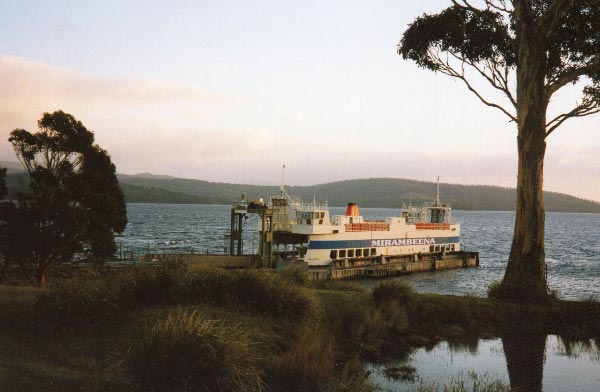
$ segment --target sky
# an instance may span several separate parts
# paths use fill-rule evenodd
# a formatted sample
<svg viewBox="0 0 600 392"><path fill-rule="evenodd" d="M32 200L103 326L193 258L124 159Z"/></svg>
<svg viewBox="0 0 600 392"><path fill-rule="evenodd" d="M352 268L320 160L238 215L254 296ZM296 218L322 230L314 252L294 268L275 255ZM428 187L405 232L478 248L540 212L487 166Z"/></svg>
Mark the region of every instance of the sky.
<svg viewBox="0 0 600 392"><path fill-rule="evenodd" d="M309 185L348 179L387 177L433 181L439 176L441 182L515 187L517 170L516 127L501 112L483 105L457 80L422 69L398 56L395 49L409 23L417 16L442 10L450 0L400 1L373 0L239 1L0 1L0 160L17 160L7 137L15 127L35 131L42 113L60 109L72 114L95 134L96 142L110 153L119 173L130 174L145 172L220 182L279 185L282 165L286 164L285 181L288 185ZM570 120L548 138L543 189L600 201L600 115ZM572 107L579 95L572 87L555 95L550 108L556 114Z"/></svg>

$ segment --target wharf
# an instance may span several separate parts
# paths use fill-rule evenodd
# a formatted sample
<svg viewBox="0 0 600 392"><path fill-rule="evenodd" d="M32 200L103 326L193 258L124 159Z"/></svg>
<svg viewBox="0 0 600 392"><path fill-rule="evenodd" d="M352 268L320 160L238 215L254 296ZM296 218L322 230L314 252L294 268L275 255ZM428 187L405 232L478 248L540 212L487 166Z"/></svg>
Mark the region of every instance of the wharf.
<svg viewBox="0 0 600 392"><path fill-rule="evenodd" d="M421 272L463 268L474 267L479 266L479 252L455 252L421 255L415 255L386 258L379 263L362 263L359 261L353 265L325 268L308 268L307 273L312 280L344 280L364 278L382 278L409 274L415 272Z"/></svg>

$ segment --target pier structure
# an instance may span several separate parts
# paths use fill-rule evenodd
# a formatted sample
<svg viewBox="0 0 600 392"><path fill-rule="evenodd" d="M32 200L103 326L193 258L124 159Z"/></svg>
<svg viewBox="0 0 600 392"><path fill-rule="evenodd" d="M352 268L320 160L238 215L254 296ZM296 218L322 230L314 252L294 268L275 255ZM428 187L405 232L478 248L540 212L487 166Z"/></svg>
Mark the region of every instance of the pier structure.
<svg viewBox="0 0 600 392"><path fill-rule="evenodd" d="M249 214L257 214L260 219L258 230L259 238L258 256L260 257L262 267L274 267L276 259L293 259L299 256L301 248L307 241L307 236L291 233L291 222L289 216L290 200L285 195L272 197L267 206L262 199L256 199L248 203L244 194L241 200L232 204L230 217L229 256L243 256L243 223Z"/></svg>

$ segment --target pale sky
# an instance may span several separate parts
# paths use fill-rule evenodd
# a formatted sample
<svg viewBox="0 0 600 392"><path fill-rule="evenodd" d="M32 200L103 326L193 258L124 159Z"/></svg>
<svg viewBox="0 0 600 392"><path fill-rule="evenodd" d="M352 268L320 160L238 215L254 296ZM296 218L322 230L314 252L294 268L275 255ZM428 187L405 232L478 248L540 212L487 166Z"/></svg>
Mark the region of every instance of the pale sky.
<svg viewBox="0 0 600 392"><path fill-rule="evenodd" d="M34 131L42 113L62 109L83 122L96 135L96 142L110 153L119 173L131 174L146 172L213 181L260 184L279 184L282 164L286 163L286 184L305 185L355 178L389 177L433 181L439 175L442 182L516 186L516 128L500 112L482 105L460 82L419 68L396 54L396 46L408 24L419 14L441 10L450 4L450 0L404 1L225 1L0 1L0 160L17 160L7 139L14 127ZM600 201L600 115L570 120L548 138L544 189ZM553 109L569 109L578 97L573 91L563 91L553 99Z"/></svg>

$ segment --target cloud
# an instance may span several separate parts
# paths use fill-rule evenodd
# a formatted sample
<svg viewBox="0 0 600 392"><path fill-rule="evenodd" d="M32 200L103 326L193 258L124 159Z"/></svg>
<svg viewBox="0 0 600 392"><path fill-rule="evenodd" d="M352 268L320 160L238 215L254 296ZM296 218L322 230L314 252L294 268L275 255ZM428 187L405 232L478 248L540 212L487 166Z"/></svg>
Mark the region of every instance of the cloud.
<svg viewBox="0 0 600 392"><path fill-rule="evenodd" d="M324 129L317 114L309 109L274 104L240 94L207 90L163 81L122 78L87 74L11 56L0 56L0 160L14 160L12 149L7 140L9 132L15 128L35 129L35 125L42 113L62 109L74 115L95 133L97 142L110 153L119 171L128 174L146 172L215 181L263 184L277 184L280 180L282 163L287 165L286 181L292 185L305 185L356 178L391 177L433 181L438 175L444 183L483 184L515 187L517 174L516 151L506 152L483 143L478 147L452 147L438 140L431 123L435 118L423 122L419 129L433 129L419 139L413 140L414 132L409 128L400 139L389 139L387 131L379 131L376 126L367 124L364 131L346 134L341 131L345 128L315 132L315 129ZM591 144L585 147L576 147L557 140L549 144L545 170L544 188L600 201L600 146ZM327 111L328 126L339 123L341 113ZM467 138L460 133L455 138Z"/></svg>
<svg viewBox="0 0 600 392"><path fill-rule="evenodd" d="M130 79L86 74L67 69L12 56L0 56L0 155L5 159L13 157L10 146L6 141L11 130L21 127L35 132L36 122L43 113L61 109L72 114L95 133L97 142L112 154L118 168L150 166L156 166L155 157L160 156L163 164L187 159L191 161L202 157L201 161L207 162L215 158L215 154L242 149L250 151L267 146L268 130L256 131L262 141L259 147L257 140L243 137L249 130L231 129L222 119L224 113L233 112L235 107L245 104L240 98L216 92L155 80Z"/></svg>

